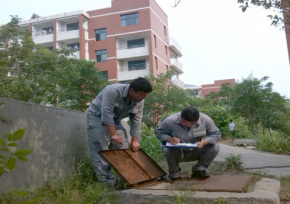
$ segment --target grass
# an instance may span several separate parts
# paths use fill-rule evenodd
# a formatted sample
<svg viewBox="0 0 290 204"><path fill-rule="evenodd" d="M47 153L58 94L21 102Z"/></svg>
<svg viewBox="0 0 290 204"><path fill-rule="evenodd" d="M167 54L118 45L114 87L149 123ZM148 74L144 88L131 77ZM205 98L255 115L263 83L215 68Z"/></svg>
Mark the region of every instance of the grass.
<svg viewBox="0 0 290 204"><path fill-rule="evenodd" d="M281 204L283 204L290 203L290 177L283 177L280 179L281 185L280 196L280 200Z"/></svg>
<svg viewBox="0 0 290 204"><path fill-rule="evenodd" d="M111 190L102 184L96 181L92 167L88 158L86 158L76 165L74 173L62 178L57 176L51 179L42 186L40 187L30 187L25 189L19 190L13 190L9 192L5 193L0 193L0 203L10 204L41 203L52 203L56 204L71 203L109 203L115 199L115 198L107 193Z"/></svg>

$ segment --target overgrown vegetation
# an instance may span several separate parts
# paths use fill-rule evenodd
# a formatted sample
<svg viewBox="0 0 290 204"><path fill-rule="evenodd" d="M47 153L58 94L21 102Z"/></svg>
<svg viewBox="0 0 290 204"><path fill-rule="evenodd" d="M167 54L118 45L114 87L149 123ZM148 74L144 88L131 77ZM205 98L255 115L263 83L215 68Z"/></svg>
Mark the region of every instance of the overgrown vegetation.
<svg viewBox="0 0 290 204"><path fill-rule="evenodd" d="M280 180L281 183L280 198L281 203L289 203L290 201L290 177L282 177Z"/></svg>
<svg viewBox="0 0 290 204"><path fill-rule="evenodd" d="M0 199L1 203L13 204L16 203L53 203L57 204L68 203L109 203L116 198L108 194L109 190L105 185L96 181L90 159L85 157L83 160L78 163L75 167L74 173L65 177L60 177L57 175L44 184L42 187L30 187L26 189L20 190L13 190L7 193L0 193Z"/></svg>

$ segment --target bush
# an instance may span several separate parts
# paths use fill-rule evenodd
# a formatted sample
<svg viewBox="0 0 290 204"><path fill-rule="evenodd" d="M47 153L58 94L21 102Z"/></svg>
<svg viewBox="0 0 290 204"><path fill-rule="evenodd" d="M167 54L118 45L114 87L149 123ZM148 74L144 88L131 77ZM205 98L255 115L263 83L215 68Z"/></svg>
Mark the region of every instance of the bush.
<svg viewBox="0 0 290 204"><path fill-rule="evenodd" d="M221 133L222 137L226 137L228 135L228 131L229 115L225 109L218 107L212 107L210 108L201 108L199 111L207 115L212 118L216 125L219 129Z"/></svg>
<svg viewBox="0 0 290 204"><path fill-rule="evenodd" d="M155 137L153 128L150 128L142 127L142 132L141 134L142 140L140 143L140 148L146 152L155 162L158 162L163 156L160 145L161 145L158 139Z"/></svg>
<svg viewBox="0 0 290 204"><path fill-rule="evenodd" d="M13 190L7 193L0 193L0 203L110 203L115 200L114 196L108 194L109 190L104 184L95 181L95 177L91 163L89 158L83 158L75 167L74 173L63 177L55 174L55 178L51 178L46 184L41 187L33 187L27 188L23 190Z"/></svg>
<svg viewBox="0 0 290 204"><path fill-rule="evenodd" d="M251 132L246 124L245 120L243 118L239 117L240 118L233 118L233 122L235 123L235 134L234 138L253 138L253 136L252 132Z"/></svg>
<svg viewBox="0 0 290 204"><path fill-rule="evenodd" d="M268 133L264 135L262 134L258 134L256 140L257 145L256 146L257 149L263 151L271 152L279 154L290 154L290 137L280 132L273 132L271 135Z"/></svg>

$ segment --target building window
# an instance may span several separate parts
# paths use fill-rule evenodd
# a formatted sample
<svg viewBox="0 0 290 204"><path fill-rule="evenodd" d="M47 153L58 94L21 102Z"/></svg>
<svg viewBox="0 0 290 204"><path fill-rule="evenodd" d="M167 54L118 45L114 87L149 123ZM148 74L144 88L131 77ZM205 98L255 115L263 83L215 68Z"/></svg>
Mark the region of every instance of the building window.
<svg viewBox="0 0 290 204"><path fill-rule="evenodd" d="M129 61L128 64L128 69L129 71L138 70L146 69L146 61L144 60L136 60L134 61Z"/></svg>
<svg viewBox="0 0 290 204"><path fill-rule="evenodd" d="M43 35L52 34L53 34L53 27L45 27L47 28L43 28L42 31Z"/></svg>
<svg viewBox="0 0 290 204"><path fill-rule="evenodd" d="M126 26L138 24L138 13L132 13L128 14L125 14L120 16L121 18L121 26Z"/></svg>
<svg viewBox="0 0 290 204"><path fill-rule="evenodd" d="M164 26L164 33L165 37L167 32L166 31L166 26Z"/></svg>
<svg viewBox="0 0 290 204"><path fill-rule="evenodd" d="M156 68L158 71L158 60L156 56L155 57Z"/></svg>
<svg viewBox="0 0 290 204"><path fill-rule="evenodd" d="M157 46L156 35L154 35L154 40L155 48L157 48Z"/></svg>
<svg viewBox="0 0 290 204"><path fill-rule="evenodd" d="M165 44L165 54L168 55L168 48Z"/></svg>
<svg viewBox="0 0 290 204"><path fill-rule="evenodd" d="M67 44L67 49L73 49L71 50L79 51L79 43L74 43L72 44Z"/></svg>
<svg viewBox="0 0 290 204"><path fill-rule="evenodd" d="M107 80L108 80L108 72L106 71L100 71L99 73L101 77Z"/></svg>
<svg viewBox="0 0 290 204"><path fill-rule="evenodd" d="M80 29L79 28L79 23L77 22L75 23L67 24L67 31L76 30Z"/></svg>
<svg viewBox="0 0 290 204"><path fill-rule="evenodd" d="M142 39L128 40L127 43L128 49L132 48L143 47L145 46L145 42L144 38Z"/></svg>
<svg viewBox="0 0 290 204"><path fill-rule="evenodd" d="M96 41L101 41L106 39L106 28L101 28L103 29L96 29L95 32L95 37Z"/></svg>
<svg viewBox="0 0 290 204"><path fill-rule="evenodd" d="M102 62L107 61L107 50L96 50L95 53L97 63L98 62Z"/></svg>

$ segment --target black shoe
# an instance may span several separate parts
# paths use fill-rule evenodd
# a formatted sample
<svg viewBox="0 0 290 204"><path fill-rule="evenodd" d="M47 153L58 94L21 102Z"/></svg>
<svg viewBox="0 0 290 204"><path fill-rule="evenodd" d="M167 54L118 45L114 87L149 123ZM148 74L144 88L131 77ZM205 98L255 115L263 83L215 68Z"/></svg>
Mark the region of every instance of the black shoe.
<svg viewBox="0 0 290 204"><path fill-rule="evenodd" d="M191 177L194 178L207 178L211 176L204 170L200 171L196 171L192 172L192 173Z"/></svg>
<svg viewBox="0 0 290 204"><path fill-rule="evenodd" d="M174 178L169 175L166 175L163 179L163 181L168 183L172 183L178 178Z"/></svg>

